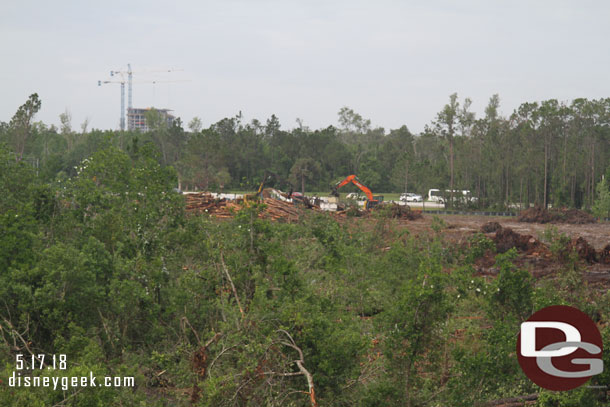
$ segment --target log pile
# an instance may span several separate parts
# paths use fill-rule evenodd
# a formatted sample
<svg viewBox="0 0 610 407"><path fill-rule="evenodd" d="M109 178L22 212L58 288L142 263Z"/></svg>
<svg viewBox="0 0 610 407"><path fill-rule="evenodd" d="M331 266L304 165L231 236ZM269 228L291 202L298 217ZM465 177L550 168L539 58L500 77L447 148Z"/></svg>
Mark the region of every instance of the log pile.
<svg viewBox="0 0 610 407"><path fill-rule="evenodd" d="M243 207L235 201L229 201L225 199L217 199L207 192L201 192L203 193L191 194L186 195L186 211L190 213L206 213L219 218L228 218L232 217L234 213L240 210Z"/></svg>
<svg viewBox="0 0 610 407"><path fill-rule="evenodd" d="M271 219L277 221L281 221L296 222L299 217L299 211L297 207L290 203L271 198L265 198L263 203L267 206L260 215L262 218L266 218Z"/></svg>
<svg viewBox="0 0 610 407"><path fill-rule="evenodd" d="M186 200L186 211L189 213L201 214L206 213L217 218L230 218L247 204L242 201L233 201L215 198L209 193L203 192L195 194L189 194L185 196ZM264 198L262 203L266 206L258 216L262 218L278 221L294 222L298 220L299 216L299 209L291 203L272 198Z"/></svg>

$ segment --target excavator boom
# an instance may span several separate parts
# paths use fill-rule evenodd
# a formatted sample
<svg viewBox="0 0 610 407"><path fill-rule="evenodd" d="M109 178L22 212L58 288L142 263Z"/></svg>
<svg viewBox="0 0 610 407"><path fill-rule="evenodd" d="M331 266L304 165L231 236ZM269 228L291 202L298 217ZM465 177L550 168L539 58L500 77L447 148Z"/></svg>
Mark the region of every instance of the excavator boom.
<svg viewBox="0 0 610 407"><path fill-rule="evenodd" d="M367 197L368 201L367 208L376 205L380 200L374 199L373 195L370 189L360 182L356 176L352 174L347 177L343 180L336 184L333 188L332 195L337 196L339 195L337 190L342 187L350 183L352 183L358 187L358 188L364 192Z"/></svg>

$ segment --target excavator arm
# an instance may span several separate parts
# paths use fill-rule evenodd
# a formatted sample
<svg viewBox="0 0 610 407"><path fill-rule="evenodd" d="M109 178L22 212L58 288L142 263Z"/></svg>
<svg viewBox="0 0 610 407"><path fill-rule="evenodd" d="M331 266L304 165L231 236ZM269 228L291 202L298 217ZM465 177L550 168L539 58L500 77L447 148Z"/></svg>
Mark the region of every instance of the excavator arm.
<svg viewBox="0 0 610 407"><path fill-rule="evenodd" d="M331 194L338 197L338 189L350 183L352 183L358 187L358 188L364 192L367 197L367 199L371 202L375 201L372 194L371 190L359 181L356 175L350 175L335 185Z"/></svg>
<svg viewBox="0 0 610 407"><path fill-rule="evenodd" d="M291 196L293 191L292 184L277 174L273 172L269 171L265 171L262 181L256 193L259 197L265 186L270 180L274 179L283 186L288 186L289 190L288 195Z"/></svg>

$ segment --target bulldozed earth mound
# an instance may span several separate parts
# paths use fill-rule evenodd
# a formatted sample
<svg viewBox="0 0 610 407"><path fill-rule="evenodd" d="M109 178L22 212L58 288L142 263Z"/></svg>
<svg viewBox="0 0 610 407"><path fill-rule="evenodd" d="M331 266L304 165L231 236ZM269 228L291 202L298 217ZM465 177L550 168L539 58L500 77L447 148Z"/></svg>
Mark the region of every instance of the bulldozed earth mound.
<svg viewBox="0 0 610 407"><path fill-rule="evenodd" d="M543 207L538 205L536 206L522 211L517 220L521 222L538 223L556 223L579 224L584 224L597 223L594 217L588 213L581 210L575 209L560 208L554 209L546 209Z"/></svg>
<svg viewBox="0 0 610 407"><path fill-rule="evenodd" d="M491 221L486 223L481 227L481 231L484 233L493 233L503 228L502 227L498 222Z"/></svg>
<svg viewBox="0 0 610 407"><path fill-rule="evenodd" d="M504 253L514 247L520 252L530 255L536 255L546 257L550 257L550 252L546 245L530 235L522 235L509 228L500 228L496 233L492 240L493 240L499 253Z"/></svg>
<svg viewBox="0 0 610 407"><path fill-rule="evenodd" d="M523 235L516 232L509 228L504 228L500 227L496 232L492 239L495 244L498 253L504 253L514 247L520 252L532 256L551 258L551 252L547 245L530 235ZM559 253L561 260L566 261L572 253L576 253L579 259L583 260L590 264L597 263L606 264L610 264L610 244L598 252L582 236L569 241ZM485 233L487 223L481 229Z"/></svg>
<svg viewBox="0 0 610 407"><path fill-rule="evenodd" d="M389 212L389 217L396 219L401 219L414 220L422 218L422 214L421 211L416 211L412 210L409 206L405 205L399 205L394 203L386 207Z"/></svg>
<svg viewBox="0 0 610 407"><path fill-rule="evenodd" d="M566 242L564 247L554 254L546 244L529 235L521 234L507 227L504 228L500 227L491 238L495 245L497 253L504 253L512 248L516 248L519 254L517 264L530 268L532 273L536 278L551 274L561 269L562 265L568 262L573 255L587 264L587 272L584 277L591 283L599 284L605 288L610 282L610 275L607 270L610 263L610 244L598 251L582 237L574 238ZM497 272L495 268L495 253L488 250L483 256L475 261L475 266L479 273L486 274ZM481 226L482 231L489 230L488 224Z"/></svg>
<svg viewBox="0 0 610 407"><path fill-rule="evenodd" d="M586 261L587 263L592 264L596 262L598 257L596 252L594 248L582 237L578 237L577 239L573 239L567 244L565 249L562 255L566 258L573 252L577 253L578 257Z"/></svg>

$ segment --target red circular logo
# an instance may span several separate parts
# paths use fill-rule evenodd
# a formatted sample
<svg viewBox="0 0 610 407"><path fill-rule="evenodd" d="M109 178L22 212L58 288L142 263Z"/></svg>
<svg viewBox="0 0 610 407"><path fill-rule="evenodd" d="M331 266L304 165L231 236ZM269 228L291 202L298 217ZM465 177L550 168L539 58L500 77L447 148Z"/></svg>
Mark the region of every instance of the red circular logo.
<svg viewBox="0 0 610 407"><path fill-rule="evenodd" d="M529 379L538 385L549 390L562 391L573 389L580 386L586 382L594 375L601 373L603 369L602 355L603 345L600 333L595 323L584 312L572 307L559 305L547 307L536 312L528 320L522 324L517 343L517 353L520 366Z"/></svg>

